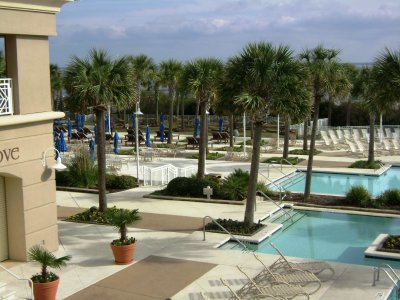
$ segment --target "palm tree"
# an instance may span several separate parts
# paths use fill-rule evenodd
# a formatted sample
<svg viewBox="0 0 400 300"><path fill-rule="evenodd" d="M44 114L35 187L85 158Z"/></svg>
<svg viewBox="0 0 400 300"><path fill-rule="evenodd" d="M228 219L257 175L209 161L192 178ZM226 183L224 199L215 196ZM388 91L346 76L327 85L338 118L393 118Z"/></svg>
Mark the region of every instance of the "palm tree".
<svg viewBox="0 0 400 300"><path fill-rule="evenodd" d="M257 181L258 175L260 155L260 147L263 125L266 120L266 115L275 107L276 103L283 103L284 99L292 99L297 92L302 93L303 88L301 76L305 75L302 66L294 59L292 51L286 46L281 46L275 47L270 43L261 42L259 43L251 43L246 46L239 56L232 58L228 63L228 69L232 69L231 74L237 72L237 76L243 80L242 93L236 97L236 103L242 107L245 111L251 113L254 128L253 131L253 153L251 163L250 175L244 220L244 224L251 225L254 221L254 206L256 198Z"/></svg>
<svg viewBox="0 0 400 300"><path fill-rule="evenodd" d="M176 93L177 85L182 69L182 64L174 59L168 59L160 63L160 75L161 81L168 86L168 91L170 104L169 111L169 121L168 144L171 144L172 142L173 120L174 102L176 99Z"/></svg>
<svg viewBox="0 0 400 300"><path fill-rule="evenodd" d="M52 281L58 279L53 277L52 273L48 272L48 267L60 269L66 266L66 262L70 260L71 256L69 255L57 258L54 254L49 251L41 245L36 245L31 247L28 252L28 256L29 260L37 262L41 265L41 272L39 276L34 276L34 282L47 282Z"/></svg>
<svg viewBox="0 0 400 300"><path fill-rule="evenodd" d="M97 153L98 177L99 199L99 210L104 211L107 207L105 176L106 169L105 148L105 112L107 109L107 105L115 105L119 107L123 107L127 105L132 96L132 77L127 58L124 57L112 60L104 50L100 50L92 49L87 59L81 59L74 55L66 70L64 83L69 96L70 101L80 102L83 107L93 106L96 116L97 138Z"/></svg>
<svg viewBox="0 0 400 300"><path fill-rule="evenodd" d="M200 111L201 115L200 122L201 126L200 129L199 152L197 178L203 178L205 174L205 165L207 141L207 117L206 112L211 98L215 95L218 86L217 83L221 75L224 66L220 60L213 58L200 58L189 62L185 70L185 76L188 83L188 87L192 91L200 105Z"/></svg>
<svg viewBox="0 0 400 300"><path fill-rule="evenodd" d="M107 209L105 214L110 224L117 228L120 234L119 242L124 242L128 240L127 233L127 226L135 223L141 219L140 215L139 214L138 209L131 210L127 209L121 209L109 208L111 209Z"/></svg>
<svg viewBox="0 0 400 300"><path fill-rule="evenodd" d="M374 63L374 68L376 72L375 77L379 103L385 103L398 103L400 99L400 50L395 51L390 49L386 48L377 58Z"/></svg>
<svg viewBox="0 0 400 300"><path fill-rule="evenodd" d="M316 47L317 48L304 50L300 55L300 59L305 63L309 71L310 77L310 86L311 84L314 99L313 108L313 121L310 144L307 170L304 196L304 200L308 201L310 196L311 178L315 146L315 142L317 130L319 113L319 107L323 96L325 96L332 86L330 79L339 71L340 65L337 61L337 57L340 51L333 49L326 49L320 45Z"/></svg>
<svg viewBox="0 0 400 300"><path fill-rule="evenodd" d="M134 98L133 96L134 103L131 103L131 107L137 107L132 104L137 104L139 108L141 97L141 88L143 83L151 79L151 75L154 71L156 67L155 63L154 63L153 59L143 54L135 56L129 56L128 58L132 71L132 77L134 85Z"/></svg>
<svg viewBox="0 0 400 300"><path fill-rule="evenodd" d="M51 86L53 110L64 111L62 95L63 83L62 72L58 66L58 65L54 64L50 64L50 72Z"/></svg>

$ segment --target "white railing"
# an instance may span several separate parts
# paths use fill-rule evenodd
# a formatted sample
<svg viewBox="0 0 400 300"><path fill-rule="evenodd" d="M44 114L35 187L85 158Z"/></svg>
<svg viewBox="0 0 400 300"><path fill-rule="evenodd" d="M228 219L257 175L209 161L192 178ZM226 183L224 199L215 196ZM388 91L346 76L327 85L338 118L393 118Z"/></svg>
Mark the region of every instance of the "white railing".
<svg viewBox="0 0 400 300"><path fill-rule="evenodd" d="M190 166L183 168L179 168L170 164L153 168L143 166L143 186L160 186L168 184L171 180L177 177L189 177L197 172L197 168L194 166Z"/></svg>
<svg viewBox="0 0 400 300"><path fill-rule="evenodd" d="M12 91L12 80L8 78L0 78L0 115L12 115L13 113Z"/></svg>

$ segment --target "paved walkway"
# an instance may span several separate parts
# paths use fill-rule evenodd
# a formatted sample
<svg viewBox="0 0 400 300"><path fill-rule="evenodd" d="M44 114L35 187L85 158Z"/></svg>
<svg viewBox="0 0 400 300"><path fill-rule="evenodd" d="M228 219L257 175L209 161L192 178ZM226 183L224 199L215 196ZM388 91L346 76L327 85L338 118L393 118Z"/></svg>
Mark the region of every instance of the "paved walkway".
<svg viewBox="0 0 400 300"><path fill-rule="evenodd" d="M112 227L99 225L74 223L59 221L59 231L60 247L56 255L71 254L73 258L66 268L56 272L61 276L58 299L111 299L115 295L116 299L124 299L122 295L129 289L141 298L126 296L126 299L164 299L171 296L173 300L187 299L200 299L200 292L205 292L211 299L224 299L229 295L228 290L218 282L220 277L227 279L235 288L239 288L243 281L243 277L236 269L237 264L243 265L249 273L254 274L260 270L260 264L247 254L237 251L219 249L215 247L229 237L219 234L207 233L205 242L201 231L194 231L204 216L208 215L219 218L243 219L245 206L206 203L159 200L142 197L155 189L151 187L142 187L108 195L108 206L138 208L143 215L143 223L129 229L129 233L138 239L134 265L128 266L114 265L109 242L118 235ZM378 286L372 287L372 267L331 263L335 270L335 278L324 283L322 288L310 299L385 299L379 295L386 295L393 284L384 276ZM97 195L57 191L57 203L60 207L59 212L66 215L70 212L62 207L72 207L77 210L97 205ZM39 271L38 265L31 263L23 263L8 261L3 264L15 273L26 278ZM227 172L235 166L246 167L246 163L216 162L206 162L210 171ZM27 287L22 283L16 283L1 272L0 281L9 281L11 287L15 286L21 297L27 297ZM261 201L257 203L256 220L263 218L266 213L275 207L269 203ZM266 264L271 264L278 257L274 255L261 254ZM319 155L318 160L335 163L336 158L327 156L323 159ZM397 161L399 157L386 157L386 161ZM168 159L169 163L186 163L179 160ZM340 161L355 160L343 156ZM75 293L82 293L82 298L76 297ZM186 267L180 270L179 263Z"/></svg>

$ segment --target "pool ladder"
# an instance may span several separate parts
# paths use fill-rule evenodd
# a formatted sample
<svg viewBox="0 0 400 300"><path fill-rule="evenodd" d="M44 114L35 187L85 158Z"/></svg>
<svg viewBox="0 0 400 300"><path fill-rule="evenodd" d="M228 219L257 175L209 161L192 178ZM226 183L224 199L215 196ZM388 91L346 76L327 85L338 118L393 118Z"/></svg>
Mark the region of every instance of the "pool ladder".
<svg viewBox="0 0 400 300"><path fill-rule="evenodd" d="M383 264L377 267L374 267L373 280L372 286L375 286L377 281L381 280L380 279L380 270L384 271L389 278L394 284L397 288L398 290L399 288L399 284L398 282L400 279L399 277L392 267L388 264Z"/></svg>

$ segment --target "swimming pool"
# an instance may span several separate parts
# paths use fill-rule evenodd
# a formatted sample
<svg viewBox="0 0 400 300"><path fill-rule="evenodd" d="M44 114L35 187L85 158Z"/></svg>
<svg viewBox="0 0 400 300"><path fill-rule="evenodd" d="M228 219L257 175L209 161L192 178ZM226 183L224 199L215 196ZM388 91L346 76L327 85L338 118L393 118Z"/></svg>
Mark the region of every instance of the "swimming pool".
<svg viewBox="0 0 400 300"><path fill-rule="evenodd" d="M364 252L366 249L380 233L400 234L400 218L382 217L336 213L296 210L300 214L300 218L292 224L290 220L286 221L287 226L270 237L258 245L252 244L251 248L257 252L275 254L277 253L268 243L273 242L285 255L289 256L354 264L376 266L384 263L388 263L394 268L400 268L400 261L369 258L364 257ZM239 250L239 246L235 245L234 248ZM282 221L278 220L276 222L280 223Z"/></svg>
<svg viewBox="0 0 400 300"><path fill-rule="evenodd" d="M371 175L361 175L338 173L314 172L312 174L311 189L311 193L318 194L322 194L345 195L352 185L361 185L368 189L371 195L375 197L377 196L386 190L400 187L400 167L392 167L379 176ZM304 192L305 180L305 173L299 172L293 177L284 179L276 182L276 184L291 192Z"/></svg>

